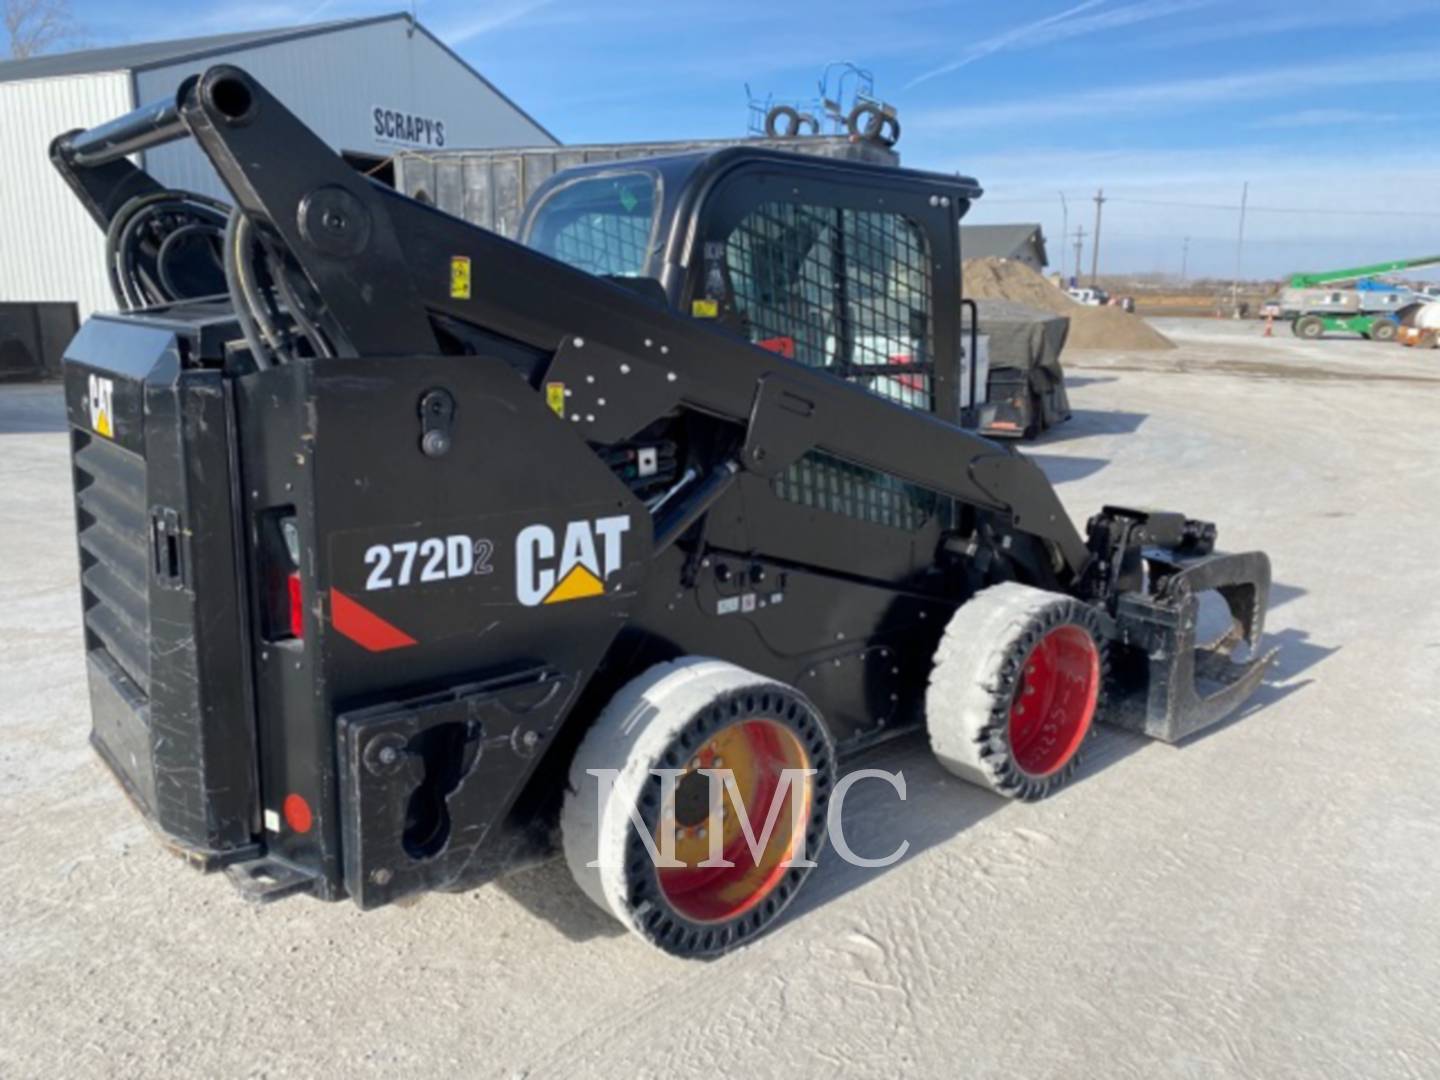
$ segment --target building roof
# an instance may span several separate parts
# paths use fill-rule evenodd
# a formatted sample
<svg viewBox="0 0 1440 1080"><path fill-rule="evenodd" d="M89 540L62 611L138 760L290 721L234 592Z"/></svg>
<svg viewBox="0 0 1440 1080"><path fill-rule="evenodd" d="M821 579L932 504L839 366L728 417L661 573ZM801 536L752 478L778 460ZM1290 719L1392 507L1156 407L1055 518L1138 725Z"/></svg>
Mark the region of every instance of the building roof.
<svg viewBox="0 0 1440 1080"><path fill-rule="evenodd" d="M245 49L347 30L393 20L411 21L416 30L432 40L456 61L557 144L559 140L532 116L486 79L452 49L406 12L393 12L372 17L338 20L301 26L107 47L0 62L0 83L121 71L137 71L221 55Z"/></svg>
<svg viewBox="0 0 1440 1080"><path fill-rule="evenodd" d="M1043 234L1039 223L1024 223L1020 224L961 225L962 251L965 258L994 257L1014 258L1026 245L1034 244L1040 263L1044 266L1048 261Z"/></svg>
<svg viewBox="0 0 1440 1080"><path fill-rule="evenodd" d="M141 70L274 43L343 30L388 20L410 18L406 13L398 12L369 18L340 20L304 26L214 35L157 42L149 42L38 56L0 62L0 82L69 76L107 72Z"/></svg>

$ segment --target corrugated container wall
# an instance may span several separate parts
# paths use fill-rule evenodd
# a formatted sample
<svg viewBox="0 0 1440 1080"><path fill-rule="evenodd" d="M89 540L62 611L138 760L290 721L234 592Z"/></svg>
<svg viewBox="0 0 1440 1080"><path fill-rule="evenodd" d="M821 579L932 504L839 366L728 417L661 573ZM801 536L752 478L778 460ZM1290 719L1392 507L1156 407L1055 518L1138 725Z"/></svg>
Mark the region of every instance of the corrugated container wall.
<svg viewBox="0 0 1440 1080"><path fill-rule="evenodd" d="M802 136L785 138L716 139L643 143L622 143L492 150L405 151L395 158L395 187L410 197L426 201L454 216L514 239L524 206L539 187L556 172L586 164L659 156L741 145L898 166L899 154L882 145L839 137Z"/></svg>
<svg viewBox="0 0 1440 1080"><path fill-rule="evenodd" d="M229 52L222 60L246 69L324 140L336 149L386 157L407 146L376 131L375 110L399 112L442 122L444 147L553 145L553 138L424 32L412 29L407 20L397 19ZM158 148L145 154L145 167L164 184L226 197L206 159L188 142ZM183 79L221 61L208 57L136 73L137 100L144 104L173 94Z"/></svg>
<svg viewBox="0 0 1440 1080"><path fill-rule="evenodd" d="M48 149L54 137L70 129L91 127L133 109L130 78L122 72L0 83L0 117L4 118L5 179L0 184L0 300L17 302L75 300L83 317L93 310L113 308L104 262L104 236L50 163Z"/></svg>

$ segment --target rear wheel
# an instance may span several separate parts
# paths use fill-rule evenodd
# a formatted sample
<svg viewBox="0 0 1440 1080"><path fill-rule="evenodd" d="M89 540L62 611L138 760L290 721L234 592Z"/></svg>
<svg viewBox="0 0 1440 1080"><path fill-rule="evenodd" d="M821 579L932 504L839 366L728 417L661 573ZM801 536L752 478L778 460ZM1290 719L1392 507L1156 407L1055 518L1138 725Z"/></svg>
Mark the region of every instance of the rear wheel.
<svg viewBox="0 0 1440 1080"><path fill-rule="evenodd" d="M1296 335L1308 339L1317 339L1323 336L1325 329L1325 324L1321 317L1313 315L1299 317L1293 325L1293 330Z"/></svg>
<svg viewBox="0 0 1440 1080"><path fill-rule="evenodd" d="M1397 335L1397 325L1393 320L1386 318L1379 318L1372 321L1369 333L1370 340L1385 342L1393 341Z"/></svg>
<svg viewBox="0 0 1440 1080"><path fill-rule="evenodd" d="M1074 771L1079 750L1090 733L1100 697L1104 668L1099 621L1094 609L1070 597L1015 583L1005 583L982 590L958 609L948 625L937 650L926 701L927 725L933 750L943 765L955 775L1001 794L1028 800L1044 797L1065 782Z"/></svg>
<svg viewBox="0 0 1440 1080"><path fill-rule="evenodd" d="M592 900L639 936L668 953L694 957L717 956L752 939L773 923L806 879L817 857L825 839L828 799L836 778L834 750L818 711L798 690L721 661L690 658L654 667L621 689L588 731L573 760L561 819L565 858L576 881ZM702 769L731 776L734 786L717 787L718 809L712 804L711 777Z"/></svg>

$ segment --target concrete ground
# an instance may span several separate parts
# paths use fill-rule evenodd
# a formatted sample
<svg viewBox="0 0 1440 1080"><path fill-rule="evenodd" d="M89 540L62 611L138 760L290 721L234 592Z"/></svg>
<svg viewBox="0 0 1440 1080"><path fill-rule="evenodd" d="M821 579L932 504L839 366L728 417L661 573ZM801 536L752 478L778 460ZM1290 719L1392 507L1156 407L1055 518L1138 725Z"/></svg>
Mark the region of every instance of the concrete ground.
<svg viewBox="0 0 1440 1080"><path fill-rule="evenodd" d="M1076 417L1034 448L1078 521L1108 500L1168 505L1220 522L1222 547L1268 549L1277 578L1268 637L1282 649L1272 680L1240 718L1178 749L1107 731L1092 746L1078 783L1041 805L1014 805L947 777L917 737L883 750L877 764L905 772L908 801L877 784L859 786L846 814L853 848L877 856L908 839L909 855L889 870L857 870L831 857L775 932L713 965L675 962L624 936L551 865L497 887L370 913L298 899L256 910L241 903L222 876L200 877L161 851L88 749L65 440L56 388L0 387L0 821L0 1019L0 1076L492 1076L913 1075L999 1077L1420 1077L1440 1074L1440 638L1439 357L1361 341L1261 339L1258 324L1182 319L1159 324L1183 344L1177 352L1069 355Z"/></svg>

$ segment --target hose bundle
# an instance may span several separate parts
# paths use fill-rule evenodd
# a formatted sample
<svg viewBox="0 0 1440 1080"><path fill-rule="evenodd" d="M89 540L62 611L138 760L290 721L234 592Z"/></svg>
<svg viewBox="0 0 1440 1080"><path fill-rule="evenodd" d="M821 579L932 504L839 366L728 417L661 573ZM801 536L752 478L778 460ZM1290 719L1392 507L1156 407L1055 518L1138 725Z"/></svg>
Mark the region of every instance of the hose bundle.
<svg viewBox="0 0 1440 1080"><path fill-rule="evenodd" d="M229 207L217 200L196 193L165 190L139 196L125 203L110 221L106 237L106 261L112 291L122 309L131 310L221 293L225 290L220 247Z"/></svg>
<svg viewBox="0 0 1440 1080"><path fill-rule="evenodd" d="M322 311L324 306L285 246L262 237L245 214L215 199L192 192L165 190L138 196L122 206L107 228L107 266L113 294L124 311L227 293L256 366L265 368L303 356L334 356L333 342L310 313Z"/></svg>
<svg viewBox="0 0 1440 1080"><path fill-rule="evenodd" d="M224 280L242 332L257 367L265 368L292 361L301 356L335 356L333 339L320 327L320 319L311 313L323 311L323 304L288 251L263 239L245 214L238 209L232 212L224 230L222 249Z"/></svg>

